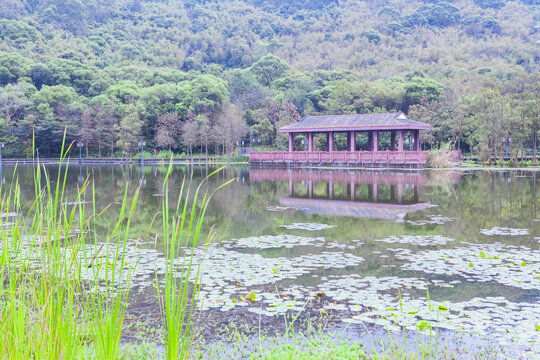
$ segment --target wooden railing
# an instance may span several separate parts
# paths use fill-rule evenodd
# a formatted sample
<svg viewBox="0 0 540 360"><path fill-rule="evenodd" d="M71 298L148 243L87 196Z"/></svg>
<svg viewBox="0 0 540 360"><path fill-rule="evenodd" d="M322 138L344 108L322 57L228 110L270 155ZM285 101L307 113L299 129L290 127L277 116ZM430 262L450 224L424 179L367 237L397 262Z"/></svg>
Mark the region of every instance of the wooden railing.
<svg viewBox="0 0 540 360"><path fill-rule="evenodd" d="M307 152L250 152L250 162L290 162L329 163L337 163L341 162L346 163L419 163L423 164L427 162L427 152L421 151L357 151L353 152L347 151L341 151L327 152L323 151Z"/></svg>

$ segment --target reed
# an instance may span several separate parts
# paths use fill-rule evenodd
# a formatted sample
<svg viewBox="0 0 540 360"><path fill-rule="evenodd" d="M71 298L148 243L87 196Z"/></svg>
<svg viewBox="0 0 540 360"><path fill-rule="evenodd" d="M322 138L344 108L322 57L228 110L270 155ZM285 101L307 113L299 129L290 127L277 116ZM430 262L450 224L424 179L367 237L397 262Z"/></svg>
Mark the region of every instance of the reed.
<svg viewBox="0 0 540 360"><path fill-rule="evenodd" d="M191 179L187 184L185 177L182 183L175 214L171 215L169 211L169 193L168 182L172 169L172 158L164 181L163 188L164 197L162 205L163 234L166 251L166 258L164 286L162 290L158 279L157 285L160 302L164 330L165 358L169 360L187 359L192 351L195 334L196 324L194 316L201 286L201 262L194 263L195 246L201 245L201 229L209 201L214 193L235 179L229 180L210 193L206 191L201 195L202 186L215 174L224 168L218 169L207 176L196 189L190 212L188 197L190 190ZM208 247L212 235L211 231L203 242L205 252Z"/></svg>
<svg viewBox="0 0 540 360"><path fill-rule="evenodd" d="M22 205L21 191L15 169L14 176L8 188L0 186L0 208L6 215L0 217L0 359L119 359L125 357L121 343L131 279L137 264L125 263L130 225L133 218L140 188L130 200L126 188L116 224L103 239L98 238L95 229L99 218L108 207L100 212L96 207L94 181L89 177L78 187L75 201L69 202L66 187L69 160L67 156L71 147L62 145L58 176L53 180L45 167L38 164L34 172L34 200L27 208ZM208 244L210 236L205 237L205 242L199 241L204 216L213 192L205 191L201 197L203 183L197 187L193 204L189 200L189 182L184 179L176 211L169 215L169 200L167 194L163 202L163 235L167 249L165 278L157 284L163 312L165 355L167 359L187 358L191 351L195 329L195 314L200 282L200 261L195 266L194 249L199 243ZM168 179L172 171L171 161L163 186L168 194ZM85 204L86 195L93 199L90 210ZM10 224L8 214L21 214Z"/></svg>

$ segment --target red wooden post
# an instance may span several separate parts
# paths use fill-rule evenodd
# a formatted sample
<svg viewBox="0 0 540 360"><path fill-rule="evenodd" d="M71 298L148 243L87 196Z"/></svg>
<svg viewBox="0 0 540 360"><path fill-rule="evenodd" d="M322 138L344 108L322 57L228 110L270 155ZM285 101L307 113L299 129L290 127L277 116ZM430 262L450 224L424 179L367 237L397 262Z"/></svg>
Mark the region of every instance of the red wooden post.
<svg viewBox="0 0 540 360"><path fill-rule="evenodd" d="M332 132L328 132L327 137L328 135L328 150L329 152L333 152L334 150L334 133Z"/></svg>
<svg viewBox="0 0 540 360"><path fill-rule="evenodd" d="M351 131L349 137L350 135L350 144L349 151L353 152L356 151L356 133L353 131Z"/></svg>
<svg viewBox="0 0 540 360"><path fill-rule="evenodd" d="M313 150L313 133L309 132L311 133L308 133L308 152L312 152Z"/></svg>
<svg viewBox="0 0 540 360"><path fill-rule="evenodd" d="M372 131L368 131L368 151L373 151L373 133Z"/></svg>
<svg viewBox="0 0 540 360"><path fill-rule="evenodd" d="M415 130L414 134L415 138L414 143L414 149L415 151L419 151L420 149L420 135L419 130Z"/></svg>
<svg viewBox="0 0 540 360"><path fill-rule="evenodd" d="M372 151L379 151L378 131L376 130L374 131L373 132L373 147Z"/></svg>
<svg viewBox="0 0 540 360"><path fill-rule="evenodd" d="M292 133L289 133L289 152L293 152L294 150L293 143L294 137L294 133L290 132Z"/></svg>
<svg viewBox="0 0 540 360"><path fill-rule="evenodd" d="M395 151L395 131L391 131L391 140L390 149L391 151Z"/></svg>

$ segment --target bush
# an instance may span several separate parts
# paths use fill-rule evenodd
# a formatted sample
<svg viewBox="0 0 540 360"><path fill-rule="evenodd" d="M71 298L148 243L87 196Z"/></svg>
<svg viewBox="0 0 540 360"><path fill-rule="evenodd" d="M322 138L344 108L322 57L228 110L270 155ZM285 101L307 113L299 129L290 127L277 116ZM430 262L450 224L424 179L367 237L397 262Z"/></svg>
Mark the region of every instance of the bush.
<svg viewBox="0 0 540 360"><path fill-rule="evenodd" d="M434 168L446 168L453 167L459 164L461 156L456 156L460 153L452 150L452 143L447 143L442 145L439 149L435 149L428 151L428 166Z"/></svg>

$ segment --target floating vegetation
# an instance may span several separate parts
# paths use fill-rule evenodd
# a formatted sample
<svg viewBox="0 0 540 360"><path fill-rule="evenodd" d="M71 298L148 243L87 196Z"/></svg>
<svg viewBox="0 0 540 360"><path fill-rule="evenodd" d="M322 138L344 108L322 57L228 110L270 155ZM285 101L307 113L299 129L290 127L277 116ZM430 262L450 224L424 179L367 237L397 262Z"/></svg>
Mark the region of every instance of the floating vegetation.
<svg viewBox="0 0 540 360"><path fill-rule="evenodd" d="M443 245L447 244L451 242L455 241L455 239L446 237L439 235L403 235L401 236L392 236L382 239L374 240L376 241L389 243L410 244L420 246Z"/></svg>
<svg viewBox="0 0 540 360"><path fill-rule="evenodd" d="M260 249L283 248L291 248L299 246L318 246L320 247L324 245L325 237L305 237L290 235L268 235L266 236L250 237L248 238L234 239L230 241L222 241L222 244L227 248L255 248Z"/></svg>
<svg viewBox="0 0 540 360"><path fill-rule="evenodd" d="M429 215L427 219L415 221L411 220L405 220L403 219L397 222L403 222L411 225L420 226L433 224L442 225L446 224L446 223L454 221L457 218L451 217L447 217L440 215Z"/></svg>
<svg viewBox="0 0 540 360"><path fill-rule="evenodd" d="M440 302L426 297L414 298L413 294L426 289L427 283L418 279L390 277L363 277L356 275L335 277L317 287L340 304L341 309L345 308L354 314L343 321L354 323L369 323L387 327L390 330L399 330L403 327L413 330L427 331L436 327L452 330L462 330L482 336L498 337L500 343L528 345L540 342L540 332L535 332L535 322L540 316L540 304L520 303L511 302L502 297L473 298L463 302ZM336 309L335 305L329 308ZM395 296L398 291L400 296Z"/></svg>
<svg viewBox="0 0 540 360"><path fill-rule="evenodd" d="M481 229L480 231L483 235L492 236L496 235L507 236L520 236L529 235L529 230L527 229L512 228L502 227L493 227L489 229Z"/></svg>
<svg viewBox="0 0 540 360"><path fill-rule="evenodd" d="M523 246L508 245L499 243L492 244L468 244L471 246L448 249L430 250L414 253L408 249L393 249L396 254L396 258L409 261L400 267L405 270L421 271L427 273L438 274L448 276L460 276L468 281L481 282L496 282L504 285L528 289L540 289L540 250L536 250Z"/></svg>
<svg viewBox="0 0 540 360"><path fill-rule="evenodd" d="M286 225L281 225L279 226L289 230L300 230L315 231L319 231L334 228L337 226L335 225L331 225L315 223L292 223L294 224Z"/></svg>
<svg viewBox="0 0 540 360"><path fill-rule="evenodd" d="M245 294L260 288L266 288L270 285L286 280L295 279L319 269L340 269L350 266L356 266L363 262L363 258L349 253L324 251L318 254L308 254L296 257L289 257L267 258L257 254L249 254L233 251L212 244L208 249L201 266L203 291L200 293L203 300L203 309L218 308L224 311L237 306L253 306L253 304L240 303L236 300ZM265 314L271 315L280 309L286 312L286 308L275 306L278 300L282 302L298 300L304 304L308 289L294 286L286 290L287 296L278 299L271 293L266 292L261 294L257 293L257 308L249 310L261 313L261 304L266 304ZM201 259L204 254L202 249L196 249L195 259Z"/></svg>

